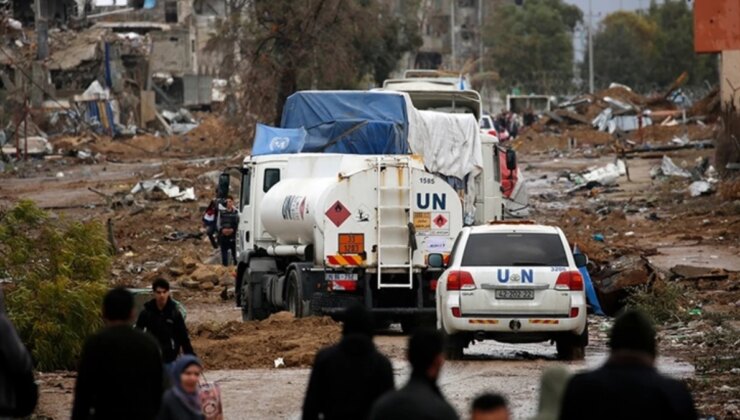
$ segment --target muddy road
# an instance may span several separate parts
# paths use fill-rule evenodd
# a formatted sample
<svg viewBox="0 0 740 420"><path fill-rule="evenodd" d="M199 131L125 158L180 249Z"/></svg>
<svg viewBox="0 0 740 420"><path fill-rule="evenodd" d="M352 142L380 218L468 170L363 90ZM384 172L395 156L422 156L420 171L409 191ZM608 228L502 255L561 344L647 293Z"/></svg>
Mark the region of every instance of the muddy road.
<svg viewBox="0 0 740 420"><path fill-rule="evenodd" d="M463 418L467 417L469 405L477 394L487 391L500 393L508 397L514 419L525 419L535 414L539 395L539 379L543 368L560 363L554 359L555 348L547 344L509 345L493 342L484 342L473 346L466 351L466 360L446 363L440 381L441 389ZM255 369L251 370L227 370L209 371L206 377L221 384L226 419L256 419L275 418L298 419L310 370L306 369ZM404 384L410 373L409 366L400 356L405 350L406 337L383 334L375 339L384 353L392 357L397 386ZM669 357L659 359L659 370L677 378L689 377L693 372L693 366ZM576 371L597 366L603 362L607 353L603 345L589 347L586 361L566 364L571 371Z"/></svg>
<svg viewBox="0 0 740 420"><path fill-rule="evenodd" d="M585 361L565 363L555 360L555 347L549 343L510 345L489 341L475 344L465 350L465 359L461 361L447 361L439 382L443 392L463 418L467 418L468 408L474 396L486 391L500 393L508 398L514 419L525 419L535 414L539 396L539 379L544 368L562 363L574 372L600 365L607 358L606 337L604 319L594 317L590 319L591 340ZM208 381L216 382L221 386L225 419L299 419L305 391L310 372L308 368L211 369L206 365L205 376ZM47 375L42 376L41 415L56 419L69 419L74 376L66 373L62 378ZM391 330L379 333L374 340L379 349L392 360L397 387L403 385L411 374L405 356L407 337L401 334L399 326L393 326ZM675 378L688 378L694 373L694 366L671 357L659 357L658 369ZM240 313L224 304L211 306L208 311L220 306L221 319L237 318ZM249 348L225 348L224 352L249 353ZM196 320L202 312L196 309L189 313ZM274 358L283 357L283 353L275 352Z"/></svg>

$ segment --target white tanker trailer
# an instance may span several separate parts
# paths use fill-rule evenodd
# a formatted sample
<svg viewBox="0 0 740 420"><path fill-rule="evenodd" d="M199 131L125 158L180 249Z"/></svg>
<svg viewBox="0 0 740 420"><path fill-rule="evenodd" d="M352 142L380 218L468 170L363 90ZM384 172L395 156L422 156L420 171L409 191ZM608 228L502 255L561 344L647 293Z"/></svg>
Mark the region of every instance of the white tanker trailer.
<svg viewBox="0 0 740 420"><path fill-rule="evenodd" d="M316 314L337 314L354 301L364 303L381 322L400 322L406 331L425 319L434 320L436 281L442 270L429 267L427 259L430 254L449 255L462 225L503 218L503 200L497 176L500 149L493 143L484 143L473 154L482 153L482 170L471 176L468 189L453 188L446 176L430 172L426 157L410 154L301 153L249 156L243 161L239 207L241 214L238 232L237 304L242 307L244 320L262 319L279 310L288 310L298 317ZM471 117L473 131L477 134L477 124Z"/></svg>

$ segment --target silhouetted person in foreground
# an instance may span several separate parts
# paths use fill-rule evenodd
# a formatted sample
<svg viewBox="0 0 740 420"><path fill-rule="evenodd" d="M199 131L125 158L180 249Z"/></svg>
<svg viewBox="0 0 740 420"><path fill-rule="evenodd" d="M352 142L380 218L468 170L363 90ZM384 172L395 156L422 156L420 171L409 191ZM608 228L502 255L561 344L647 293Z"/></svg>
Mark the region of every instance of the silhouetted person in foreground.
<svg viewBox="0 0 740 420"><path fill-rule="evenodd" d="M697 415L691 395L684 384L676 380L661 375L654 366L657 351L656 344L656 332L650 320L638 311L629 311L618 318L612 329L609 344L611 351L610 357L603 366L591 372L583 373L574 376L567 386L559 419L578 419L696 419Z"/></svg>
<svg viewBox="0 0 740 420"><path fill-rule="evenodd" d="M471 412L471 420L509 420L510 418L509 411L507 405L506 399L500 395L496 394L482 394L473 401Z"/></svg>
<svg viewBox="0 0 740 420"><path fill-rule="evenodd" d="M538 412L536 416L529 420L558 420L560 413L564 393L571 375L569 371L562 365L557 365L545 369L540 380L540 391Z"/></svg>
<svg viewBox="0 0 740 420"><path fill-rule="evenodd" d="M370 416L374 420L413 420L417 419L434 420L448 420L459 419L455 409L445 399L437 385L437 381L444 363L444 339L438 331L421 329L411 336L408 347L407 356L412 368L411 376L407 384L399 390L385 395L374 406Z"/></svg>
<svg viewBox="0 0 740 420"><path fill-rule="evenodd" d="M0 419L8 417L26 417L32 413L38 401L38 387L35 382L32 359L28 351L21 341L13 325L8 318L5 312L2 287L0 285Z"/></svg>
<svg viewBox="0 0 740 420"><path fill-rule="evenodd" d="M134 298L130 292L122 288L116 288L107 293L103 302L103 317L106 325L102 330L88 339L83 348L75 389L72 420L93 419L97 420L140 419L145 420L154 419L158 411L163 392L163 366L158 345L151 336L133 328L134 310Z"/></svg>
<svg viewBox="0 0 740 420"><path fill-rule="evenodd" d="M364 306L358 304L348 308L345 314L341 341L337 344L321 350L316 356L309 382L303 407L303 420L310 420L322 418L326 420L339 419L366 419L373 404L380 396L394 388L394 382L392 366L389 360L377 350L372 340L374 327L372 316Z"/></svg>

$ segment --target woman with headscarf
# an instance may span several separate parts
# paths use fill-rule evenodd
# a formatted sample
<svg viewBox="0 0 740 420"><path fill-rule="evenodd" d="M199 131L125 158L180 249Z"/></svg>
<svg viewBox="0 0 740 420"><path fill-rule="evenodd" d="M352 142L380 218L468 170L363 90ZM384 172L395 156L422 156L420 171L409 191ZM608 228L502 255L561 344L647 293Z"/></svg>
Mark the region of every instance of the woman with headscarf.
<svg viewBox="0 0 740 420"><path fill-rule="evenodd" d="M175 360L172 370L174 385L164 394L160 411L158 416L158 420L204 420L200 399L198 395L198 385L202 369L201 363L197 357L190 355L185 355Z"/></svg>

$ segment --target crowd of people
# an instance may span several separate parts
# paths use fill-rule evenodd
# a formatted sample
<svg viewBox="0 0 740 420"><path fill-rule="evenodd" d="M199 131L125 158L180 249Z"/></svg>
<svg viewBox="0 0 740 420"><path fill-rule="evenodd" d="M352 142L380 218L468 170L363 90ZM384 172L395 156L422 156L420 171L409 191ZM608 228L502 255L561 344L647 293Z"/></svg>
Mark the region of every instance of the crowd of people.
<svg viewBox="0 0 740 420"><path fill-rule="evenodd" d="M154 297L136 318L133 295L127 289L117 288L107 293L103 301L104 328L85 342L76 380L72 413L72 420L107 419L129 419L194 420L223 418L205 415L202 385L203 366L193 351L182 316L169 294L169 283L160 279L153 283ZM438 330L419 329L408 340L407 359L411 369L410 379L396 390L392 364L373 344L374 323L371 314L359 303L344 313L342 336L339 342L318 352L309 379L302 411L302 419L436 420L459 419L459 414L447 400L437 384L444 366L445 338ZM683 383L660 374L654 366L657 353L656 332L650 320L638 311L628 311L616 320L609 338L610 354L606 362L597 369L572 376L564 366L547 368L542 375L538 411L533 420L655 418L678 419L697 419L691 394ZM30 357L4 313L0 292L0 393L0 419L26 416L32 413L38 398ZM473 420L505 420L511 417L506 398L497 394L483 392L472 401L468 416Z"/></svg>

